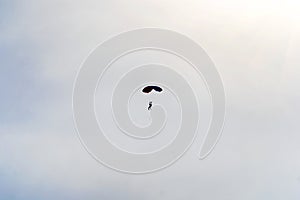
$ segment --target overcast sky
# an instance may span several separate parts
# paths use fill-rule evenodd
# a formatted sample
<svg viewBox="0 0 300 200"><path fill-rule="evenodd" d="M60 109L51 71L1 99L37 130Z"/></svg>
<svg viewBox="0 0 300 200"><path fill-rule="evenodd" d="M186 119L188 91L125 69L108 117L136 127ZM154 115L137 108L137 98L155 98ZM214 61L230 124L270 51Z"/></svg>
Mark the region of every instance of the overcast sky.
<svg viewBox="0 0 300 200"><path fill-rule="evenodd" d="M160 1L144 0L123 1L119 0L105 1L30 0L26 1L9 0L0 0L0 173L0 199L141 199L145 200L158 199L168 200L187 199L231 200L236 199L279 200L283 199L296 200L300 199L300 130L299 126L300 96L300 25L300 5L297 1L289 0L282 3L278 1L191 1ZM205 160L198 160L199 140L195 143L185 156L169 168L156 173L139 176L118 173L99 164L84 150L77 137L73 122L71 105L73 84L80 65L92 49L112 35L128 30L142 27L153 27L166 28L185 34L201 45L213 60L223 79L227 98L227 118L222 137L212 154Z"/></svg>

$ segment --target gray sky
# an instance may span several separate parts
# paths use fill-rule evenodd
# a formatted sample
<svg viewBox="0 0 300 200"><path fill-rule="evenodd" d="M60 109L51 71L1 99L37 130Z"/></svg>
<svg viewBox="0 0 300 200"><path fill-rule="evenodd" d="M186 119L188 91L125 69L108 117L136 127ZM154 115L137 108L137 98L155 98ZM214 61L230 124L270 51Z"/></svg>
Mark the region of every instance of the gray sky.
<svg viewBox="0 0 300 200"><path fill-rule="evenodd" d="M283 3L279 1L252 1L244 2L236 0L218 2L206 1L124 1L118 0L102 2L98 1L9 1L1 0L0 5L0 89L1 93L0 116L0 196L4 199L170 199L244 199L275 200L300 198L300 130L298 121L300 108L299 76L300 51L299 2L290 0ZM152 27L167 28L187 35L200 44L214 61L223 79L227 97L227 118L222 137L212 154L206 159L202 161L197 160L200 141L196 141L184 157L170 167L157 173L139 176L133 176L112 171L96 162L82 147L76 135L73 122L71 105L72 87L77 71L81 63L95 46L109 37L120 32L141 27Z"/></svg>

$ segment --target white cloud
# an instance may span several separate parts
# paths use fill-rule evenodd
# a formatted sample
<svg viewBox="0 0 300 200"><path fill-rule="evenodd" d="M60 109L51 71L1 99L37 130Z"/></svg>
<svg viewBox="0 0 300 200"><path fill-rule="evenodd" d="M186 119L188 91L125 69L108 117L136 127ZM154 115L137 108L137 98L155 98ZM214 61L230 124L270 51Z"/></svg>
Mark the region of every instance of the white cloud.
<svg viewBox="0 0 300 200"><path fill-rule="evenodd" d="M299 27L293 17L300 17L281 12L279 4L271 5L269 1L257 2L243 4L236 1L228 1L234 4L187 1L189 2L171 1L162 2L146 1L112 1L108 2L90 1L31 1L24 2L18 1L14 3L6 23L2 23L0 41L18 47L25 57L11 57L18 59L31 57L29 69L34 69L37 75L32 76L15 71L17 76L28 76L35 80L34 84L41 85L46 93L35 103L30 105L34 114L23 123L12 120L9 124L2 124L0 131L0 167L2 172L7 173L12 185L21 185L23 189L12 188L10 193L24 193L25 197L34 197L35 190L46 190L38 197L46 197L52 195L50 190L54 188L70 197L75 193L79 199L91 198L166 199L201 198L218 199L299 199L300 193L299 129L298 125L299 97L299 33ZM79 66L90 50L113 34L130 29L146 26L165 27L187 34L204 47L219 69L224 80L227 94L227 121L222 138L215 151L204 161L196 161L197 142L181 160L171 167L156 174L141 176L132 176L117 173L98 164L84 151L75 135L72 118L71 101L72 85ZM22 42L26 43L21 48L17 45ZM41 93L33 93L32 98Z"/></svg>

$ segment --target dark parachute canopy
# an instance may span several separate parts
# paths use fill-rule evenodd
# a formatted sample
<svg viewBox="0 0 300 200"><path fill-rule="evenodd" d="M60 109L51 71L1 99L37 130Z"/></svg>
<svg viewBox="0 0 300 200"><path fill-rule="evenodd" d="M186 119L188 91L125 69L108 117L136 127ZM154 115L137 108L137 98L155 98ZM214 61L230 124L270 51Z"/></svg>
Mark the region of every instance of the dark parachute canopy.
<svg viewBox="0 0 300 200"><path fill-rule="evenodd" d="M156 92L161 92L162 90L162 88L158 86L145 86L147 87L143 88L142 92L145 93L149 93L153 90L158 91Z"/></svg>

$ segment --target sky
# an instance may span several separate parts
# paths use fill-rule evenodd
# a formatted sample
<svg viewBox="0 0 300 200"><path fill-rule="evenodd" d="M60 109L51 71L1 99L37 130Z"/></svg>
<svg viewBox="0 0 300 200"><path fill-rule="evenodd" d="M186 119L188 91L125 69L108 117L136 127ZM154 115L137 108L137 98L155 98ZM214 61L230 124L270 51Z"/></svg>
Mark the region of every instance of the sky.
<svg viewBox="0 0 300 200"><path fill-rule="evenodd" d="M299 126L300 96L300 56L300 4L296 1L240 1L236 0L216 1L201 0L173 1L144 1L132 0L92 1L44 0L13 1L0 0L0 175L0 199L141 199L205 199L216 200L221 199L296 200L300 199L300 130ZM121 32L142 27L166 28L185 34L201 45L214 62L223 80L226 94L226 123L220 140L213 152L204 160L197 160L200 141L196 141L184 156L172 166L156 173L143 175L130 175L117 172L97 163L83 148L77 136L72 117L72 94L73 84L81 63L96 46L108 38Z"/></svg>

